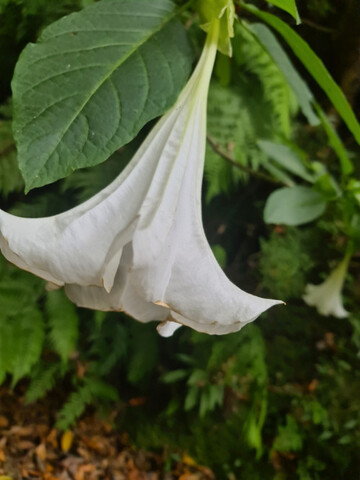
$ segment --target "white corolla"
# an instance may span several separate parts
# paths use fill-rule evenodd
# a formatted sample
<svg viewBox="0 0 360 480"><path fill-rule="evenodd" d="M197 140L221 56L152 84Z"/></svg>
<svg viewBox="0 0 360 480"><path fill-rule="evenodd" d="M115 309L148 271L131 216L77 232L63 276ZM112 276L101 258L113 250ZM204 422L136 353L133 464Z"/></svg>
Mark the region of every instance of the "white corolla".
<svg viewBox="0 0 360 480"><path fill-rule="evenodd" d="M304 301L310 306L315 306L320 315L328 316L332 315L338 318L344 318L349 316L349 312L346 311L343 306L342 295L342 290L349 263L350 256L348 254L343 260L330 274L323 283L316 285L309 284L306 286L305 293L303 297Z"/></svg>
<svg viewBox="0 0 360 480"><path fill-rule="evenodd" d="M160 321L159 332L165 336L171 335L179 326L186 325L198 331L213 334L224 334L238 330L270 307L281 302L257 297L244 292L229 281L215 260L204 234L201 215L201 189L206 137L206 108L209 83L216 53L219 21L214 21L197 67L175 104L155 126L125 169L113 183L83 204L62 214L46 218L32 219L19 218L0 210L0 248L7 259L19 267L47 280L53 288L64 286L67 296L79 306L108 311L124 311L139 321L146 322L156 320Z"/></svg>

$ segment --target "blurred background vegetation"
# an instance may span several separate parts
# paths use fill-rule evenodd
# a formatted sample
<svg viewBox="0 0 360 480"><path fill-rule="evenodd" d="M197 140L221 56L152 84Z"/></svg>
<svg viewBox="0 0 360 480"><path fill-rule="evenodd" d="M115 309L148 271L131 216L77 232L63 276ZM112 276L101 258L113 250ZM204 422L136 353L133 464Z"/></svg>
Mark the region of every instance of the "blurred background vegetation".
<svg viewBox="0 0 360 480"><path fill-rule="evenodd" d="M263 216L264 204L274 188L288 183L290 174L272 161L271 153L257 140L266 138L268 142L281 142L304 157L325 166L335 178L339 177L339 163L322 126L311 125L300 112L298 102L273 59L263 50L248 27L255 20L239 8L242 23L237 26L233 62L219 56L210 92L208 126L210 141L207 152L204 186L204 220L207 236L219 261L231 280L246 291L285 300L288 306L274 309L238 333L216 338L182 328L170 339L159 338L154 324L142 325L121 314L94 312L74 308L61 291L45 292L43 281L13 267L0 257L0 381L14 389L25 388L28 403L50 394L57 397L57 410L54 415L57 428L68 429L87 408L116 409L115 428L128 432L134 444L150 449L167 449L174 457L183 450L215 471L218 479L330 480L355 479L360 476L360 256L352 257L344 295L346 307L352 315L345 319L320 316L301 299L307 282L319 283L319 275L327 272L343 255L345 238L334 218L340 203L334 202L319 220L302 226L264 225ZM11 128L11 79L17 58L28 41L35 41L43 28L61 16L86 6L92 0L0 0L0 208L22 216L43 216L63 211L94 194L116 176L131 156L146 132L99 167L78 171L65 180L24 195ZM360 108L360 5L354 0L302 0L298 6L303 23L295 29L311 45L341 87L356 113ZM359 176L359 148L324 95L283 44L284 51L301 74L339 134ZM187 22L195 51L200 51L202 38L193 24L197 20L188 14ZM275 11L265 2L253 2L263 10ZM294 27L289 15L279 15Z"/></svg>

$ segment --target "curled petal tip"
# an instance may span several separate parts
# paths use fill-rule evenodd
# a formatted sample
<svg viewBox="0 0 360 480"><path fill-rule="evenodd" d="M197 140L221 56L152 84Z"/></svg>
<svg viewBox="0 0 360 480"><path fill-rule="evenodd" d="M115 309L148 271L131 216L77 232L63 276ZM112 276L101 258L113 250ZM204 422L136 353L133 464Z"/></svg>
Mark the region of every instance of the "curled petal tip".
<svg viewBox="0 0 360 480"><path fill-rule="evenodd" d="M166 321L159 324L158 323L157 330L158 332L161 336L166 338L172 336L175 331L179 329L182 325L173 321L169 320Z"/></svg>

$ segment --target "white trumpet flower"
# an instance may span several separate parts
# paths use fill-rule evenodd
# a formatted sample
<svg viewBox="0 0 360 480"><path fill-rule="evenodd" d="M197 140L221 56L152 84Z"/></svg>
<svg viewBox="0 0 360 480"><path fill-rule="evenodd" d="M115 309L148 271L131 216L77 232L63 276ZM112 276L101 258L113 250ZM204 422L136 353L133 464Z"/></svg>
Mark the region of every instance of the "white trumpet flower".
<svg viewBox="0 0 360 480"><path fill-rule="evenodd" d="M13 216L0 210L0 248L7 259L19 267L47 280L54 288L64 286L67 296L79 306L106 311L124 311L141 322L160 320L159 331L164 336L171 335L179 326L186 325L198 331L213 334L224 334L238 330L270 307L281 302L257 297L244 292L229 281L215 260L204 234L201 215L201 189L206 137L206 112L208 88L216 53L219 21L215 20L209 32L206 43L196 69L174 105L155 126L125 169L109 186L81 205L64 213L47 218L27 219Z"/></svg>
<svg viewBox="0 0 360 480"><path fill-rule="evenodd" d="M326 316L334 316L338 318L344 318L349 316L349 312L344 309L342 299L342 290L350 259L350 255L347 255L343 260L330 274L323 283L317 285L307 284L303 298L303 299L308 305L316 308L319 314Z"/></svg>

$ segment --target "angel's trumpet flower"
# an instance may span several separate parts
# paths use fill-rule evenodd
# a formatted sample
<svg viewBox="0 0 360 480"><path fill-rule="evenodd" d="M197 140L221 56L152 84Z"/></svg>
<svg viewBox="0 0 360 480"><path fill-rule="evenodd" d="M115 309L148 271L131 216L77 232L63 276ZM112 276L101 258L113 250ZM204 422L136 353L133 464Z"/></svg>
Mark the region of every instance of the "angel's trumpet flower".
<svg viewBox="0 0 360 480"><path fill-rule="evenodd" d="M210 28L202 55L194 72L175 104L155 126L125 169L109 186L81 205L64 213L47 218L29 219L15 217L0 210L0 246L4 255L10 262L43 278L56 287L64 286L67 296L79 306L108 311L124 311L140 321L160 320L159 330L166 337L183 324L201 332L223 334L236 331L259 316L263 311L280 302L261 298L245 293L229 281L215 260L204 234L201 215L201 189L206 137L206 108L209 83L216 53L219 21L215 20Z"/></svg>
<svg viewBox="0 0 360 480"><path fill-rule="evenodd" d="M307 284L303 298L303 299L308 305L316 308L319 314L326 316L334 316L338 318L344 318L349 316L349 312L346 311L343 306L342 295L342 290L349 263L350 255L346 255L342 261L330 274L323 283L317 285Z"/></svg>

